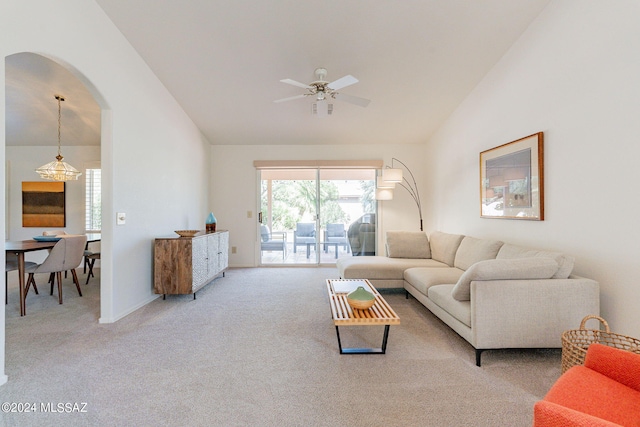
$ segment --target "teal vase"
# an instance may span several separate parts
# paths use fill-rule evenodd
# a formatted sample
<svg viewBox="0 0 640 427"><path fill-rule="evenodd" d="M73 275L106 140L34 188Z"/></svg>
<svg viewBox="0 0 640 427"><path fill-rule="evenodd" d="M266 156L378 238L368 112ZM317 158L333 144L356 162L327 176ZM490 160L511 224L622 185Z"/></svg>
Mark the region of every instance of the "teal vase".
<svg viewBox="0 0 640 427"><path fill-rule="evenodd" d="M207 218L206 223L206 231L209 232L214 232L216 231L216 227L217 221L213 213L211 212L210 212Z"/></svg>

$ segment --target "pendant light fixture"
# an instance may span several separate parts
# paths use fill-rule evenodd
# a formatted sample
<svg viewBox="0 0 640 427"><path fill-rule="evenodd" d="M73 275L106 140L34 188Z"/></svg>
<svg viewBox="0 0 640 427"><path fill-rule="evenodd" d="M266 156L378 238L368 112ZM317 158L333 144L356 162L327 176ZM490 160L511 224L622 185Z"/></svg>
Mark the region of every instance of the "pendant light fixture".
<svg viewBox="0 0 640 427"><path fill-rule="evenodd" d="M62 181L77 180L81 173L75 168L63 161L63 157L61 153L61 102L66 99L60 95L54 95L56 100L58 101L58 153L55 160L36 169L36 172L44 179L56 181Z"/></svg>

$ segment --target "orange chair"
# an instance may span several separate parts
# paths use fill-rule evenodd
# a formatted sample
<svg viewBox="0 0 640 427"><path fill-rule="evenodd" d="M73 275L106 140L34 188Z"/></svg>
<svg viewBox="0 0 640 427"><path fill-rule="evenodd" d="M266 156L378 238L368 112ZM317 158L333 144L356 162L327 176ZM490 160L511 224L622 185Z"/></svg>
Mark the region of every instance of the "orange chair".
<svg viewBox="0 0 640 427"><path fill-rule="evenodd" d="M542 401L538 401L534 407L534 427L581 426L640 426L640 354L635 353L595 343L588 348L584 366L575 366L566 371L554 384Z"/></svg>

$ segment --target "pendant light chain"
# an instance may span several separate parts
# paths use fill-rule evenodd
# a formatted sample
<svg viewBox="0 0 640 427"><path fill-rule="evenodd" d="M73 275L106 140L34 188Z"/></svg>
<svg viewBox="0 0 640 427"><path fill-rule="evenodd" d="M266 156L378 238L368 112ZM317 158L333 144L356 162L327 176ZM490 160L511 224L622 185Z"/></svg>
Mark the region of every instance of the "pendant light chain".
<svg viewBox="0 0 640 427"><path fill-rule="evenodd" d="M63 96L57 95L55 96L58 101L58 157L62 157L61 154L61 101L65 101L64 100Z"/></svg>

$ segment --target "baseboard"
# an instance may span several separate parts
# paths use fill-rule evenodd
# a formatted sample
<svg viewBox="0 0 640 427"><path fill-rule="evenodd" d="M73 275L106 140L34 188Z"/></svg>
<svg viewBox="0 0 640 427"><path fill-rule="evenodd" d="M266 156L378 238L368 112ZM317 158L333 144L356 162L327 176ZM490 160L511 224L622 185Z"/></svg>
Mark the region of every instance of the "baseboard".
<svg viewBox="0 0 640 427"><path fill-rule="evenodd" d="M99 323L102 324L113 323L121 319L153 301L162 295L153 294L146 300L132 307L128 310L116 316L109 318L99 317Z"/></svg>

